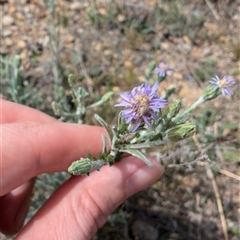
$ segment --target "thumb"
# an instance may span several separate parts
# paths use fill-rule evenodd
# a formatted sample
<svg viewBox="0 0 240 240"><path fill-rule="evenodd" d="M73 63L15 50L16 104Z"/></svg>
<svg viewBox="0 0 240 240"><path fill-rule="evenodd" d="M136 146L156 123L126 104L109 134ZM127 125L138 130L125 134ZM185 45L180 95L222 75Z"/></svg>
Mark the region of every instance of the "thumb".
<svg viewBox="0 0 240 240"><path fill-rule="evenodd" d="M106 221L111 212L121 204L125 199L148 186L159 178L163 173L163 167L156 161L151 159L154 167L150 168L138 159L131 156L124 158L119 162L110 167L105 165L99 172L95 171L89 176L85 176L73 177L58 189L29 223L25 226L16 239L66 239L90 239L96 232Z"/></svg>

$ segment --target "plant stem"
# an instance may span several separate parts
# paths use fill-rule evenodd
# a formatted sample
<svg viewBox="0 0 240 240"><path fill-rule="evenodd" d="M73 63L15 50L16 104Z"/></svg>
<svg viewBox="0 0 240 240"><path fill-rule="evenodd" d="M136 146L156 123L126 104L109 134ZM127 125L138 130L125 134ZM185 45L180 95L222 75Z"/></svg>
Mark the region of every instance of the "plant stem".
<svg viewBox="0 0 240 240"><path fill-rule="evenodd" d="M173 120L171 121L177 123L180 119L181 121L181 118L190 112L195 109L201 104L206 101L204 100L203 96L201 96L198 100L189 107L182 112L177 115L177 116L172 119Z"/></svg>

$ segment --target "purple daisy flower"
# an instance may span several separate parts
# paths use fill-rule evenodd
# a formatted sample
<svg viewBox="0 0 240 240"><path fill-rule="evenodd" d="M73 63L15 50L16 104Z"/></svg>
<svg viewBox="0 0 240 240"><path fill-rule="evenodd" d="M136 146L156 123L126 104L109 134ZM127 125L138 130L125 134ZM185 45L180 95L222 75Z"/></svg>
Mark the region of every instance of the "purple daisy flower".
<svg viewBox="0 0 240 240"><path fill-rule="evenodd" d="M152 88L149 84L145 83L140 86L133 88L130 93L124 93L120 94L122 100L120 103L115 105L115 107L126 107L122 112L122 117L125 118L127 124L129 123L133 123L132 132L136 131L141 124L146 123L150 128L152 119L157 120L158 118L155 112L159 111L162 108L167 104L167 101L158 97L157 94L158 84L153 85Z"/></svg>
<svg viewBox="0 0 240 240"><path fill-rule="evenodd" d="M156 67L154 71L155 71L155 73L159 75L159 76L164 78L165 77L168 75L171 75L174 70L173 68L164 62L160 62L158 66L159 67Z"/></svg>
<svg viewBox="0 0 240 240"><path fill-rule="evenodd" d="M229 87L235 84L234 80L231 77L225 76L221 79L217 76L216 76L210 80L209 83L213 84L214 89L221 88L222 94L225 95L232 95L233 93L233 92Z"/></svg>

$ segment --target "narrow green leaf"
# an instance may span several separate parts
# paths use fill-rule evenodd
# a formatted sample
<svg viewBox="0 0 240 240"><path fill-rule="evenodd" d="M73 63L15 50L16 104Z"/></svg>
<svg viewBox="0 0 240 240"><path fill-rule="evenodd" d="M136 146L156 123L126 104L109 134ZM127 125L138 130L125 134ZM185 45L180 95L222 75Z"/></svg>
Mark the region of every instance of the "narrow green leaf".
<svg viewBox="0 0 240 240"><path fill-rule="evenodd" d="M143 143L128 144L122 145L123 148L130 149L137 149L146 148L150 148L158 146L162 146L166 144L166 141L162 140L157 140L155 141Z"/></svg>
<svg viewBox="0 0 240 240"><path fill-rule="evenodd" d="M94 115L95 119L105 128L108 133L109 136L112 141L113 135L113 133L110 127L99 115L95 114Z"/></svg>
<svg viewBox="0 0 240 240"><path fill-rule="evenodd" d="M102 153L107 153L108 149L108 148L107 145L108 147L107 143L107 139L105 135L103 134L102 133L103 146Z"/></svg>
<svg viewBox="0 0 240 240"><path fill-rule="evenodd" d="M102 102L105 102L109 100L110 98L114 93L115 92L110 91L106 93L102 96L102 99L101 97Z"/></svg>
<svg viewBox="0 0 240 240"><path fill-rule="evenodd" d="M101 105L109 100L110 98L114 93L115 92L106 92L108 93L104 94L100 100L86 107L89 108L93 108Z"/></svg>
<svg viewBox="0 0 240 240"><path fill-rule="evenodd" d="M149 159L143 154L138 150L134 149L122 149L118 151L121 152L125 152L130 154L140 159L146 163L149 167L153 167L153 166Z"/></svg>

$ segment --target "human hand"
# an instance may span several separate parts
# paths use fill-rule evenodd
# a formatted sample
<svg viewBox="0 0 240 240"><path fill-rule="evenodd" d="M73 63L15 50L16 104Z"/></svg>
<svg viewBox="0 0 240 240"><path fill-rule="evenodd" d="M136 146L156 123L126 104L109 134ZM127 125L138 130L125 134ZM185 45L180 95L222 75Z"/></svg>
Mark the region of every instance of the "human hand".
<svg viewBox="0 0 240 240"><path fill-rule="evenodd" d="M155 168L149 168L146 164L132 156L127 156L111 167L105 166L99 171L93 171L90 176L73 176L65 183L61 185L28 223L22 228L23 223L29 207L30 199L35 177L42 173L65 171L73 161L85 156L88 152L96 156L102 149L101 134L105 131L99 127L59 122L55 119L37 110L0 99L1 142L0 146L1 158L0 171L1 175L0 198L0 231L6 234L13 234L19 232L16 239L72 239L90 239L105 222L112 211L120 205L128 197L145 188L159 178L163 173L163 169L156 160L151 159Z"/></svg>

